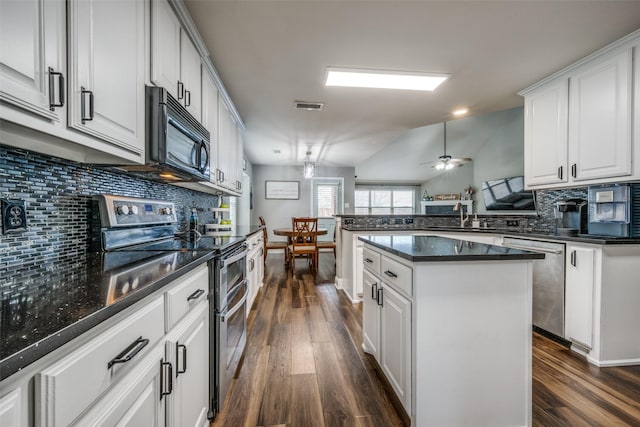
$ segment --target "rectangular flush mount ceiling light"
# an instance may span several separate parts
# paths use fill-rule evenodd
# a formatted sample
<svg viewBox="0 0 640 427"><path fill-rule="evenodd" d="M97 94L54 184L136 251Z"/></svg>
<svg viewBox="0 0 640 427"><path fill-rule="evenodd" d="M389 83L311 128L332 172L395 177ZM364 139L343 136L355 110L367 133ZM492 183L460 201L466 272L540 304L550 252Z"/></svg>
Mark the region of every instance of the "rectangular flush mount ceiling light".
<svg viewBox="0 0 640 427"><path fill-rule="evenodd" d="M378 70L336 68L328 67L327 72L326 86L377 88L410 90L431 91L435 90L438 86L448 78L449 74L422 73Z"/></svg>

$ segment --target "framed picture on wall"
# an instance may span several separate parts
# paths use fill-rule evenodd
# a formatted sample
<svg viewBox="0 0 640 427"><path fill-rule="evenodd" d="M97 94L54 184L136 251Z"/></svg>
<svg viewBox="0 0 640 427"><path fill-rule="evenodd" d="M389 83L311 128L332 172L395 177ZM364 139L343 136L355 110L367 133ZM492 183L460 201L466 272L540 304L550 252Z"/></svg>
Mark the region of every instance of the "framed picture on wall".
<svg viewBox="0 0 640 427"><path fill-rule="evenodd" d="M295 200L299 199L299 181L265 181L265 199Z"/></svg>

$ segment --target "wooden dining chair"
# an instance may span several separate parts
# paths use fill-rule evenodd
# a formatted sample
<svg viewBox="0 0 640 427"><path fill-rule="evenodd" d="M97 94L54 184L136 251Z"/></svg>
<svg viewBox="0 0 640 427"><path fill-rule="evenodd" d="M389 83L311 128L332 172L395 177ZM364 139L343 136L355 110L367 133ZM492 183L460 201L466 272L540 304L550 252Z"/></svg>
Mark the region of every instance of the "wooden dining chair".
<svg viewBox="0 0 640 427"><path fill-rule="evenodd" d="M277 250L280 249L284 249L285 261L288 259L288 246L287 242L283 241L276 241L268 242L268 230L266 226L266 222L262 216L259 216L259 220L261 225L263 226L262 230L263 234L263 246L264 256L263 258L265 266L267 257L269 249Z"/></svg>
<svg viewBox="0 0 640 427"><path fill-rule="evenodd" d="M317 265L318 256L317 237L318 222L317 218L303 217L298 218L292 218L292 239L288 250L289 254L289 264L293 272L295 272L295 258L301 256L308 257L311 263L312 270L317 271Z"/></svg>
<svg viewBox="0 0 640 427"><path fill-rule="evenodd" d="M333 233L333 239L331 240L318 240L317 242L318 250L323 249L333 249L334 257L336 257L336 229L334 226Z"/></svg>

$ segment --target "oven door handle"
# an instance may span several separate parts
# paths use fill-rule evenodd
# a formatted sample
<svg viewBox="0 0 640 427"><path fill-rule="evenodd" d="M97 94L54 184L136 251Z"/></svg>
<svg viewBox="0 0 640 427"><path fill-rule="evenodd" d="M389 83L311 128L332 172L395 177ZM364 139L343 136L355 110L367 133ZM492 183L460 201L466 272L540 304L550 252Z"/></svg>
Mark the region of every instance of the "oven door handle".
<svg viewBox="0 0 640 427"><path fill-rule="evenodd" d="M231 264L244 257L247 255L248 251L247 245L243 243L240 248L236 251L223 258L222 257L223 266L225 267L230 264Z"/></svg>
<svg viewBox="0 0 640 427"><path fill-rule="evenodd" d="M247 299L247 295L245 292L245 294L241 299L234 307L225 309L220 315L221 320L224 324L226 322L227 318L233 316L245 303Z"/></svg>

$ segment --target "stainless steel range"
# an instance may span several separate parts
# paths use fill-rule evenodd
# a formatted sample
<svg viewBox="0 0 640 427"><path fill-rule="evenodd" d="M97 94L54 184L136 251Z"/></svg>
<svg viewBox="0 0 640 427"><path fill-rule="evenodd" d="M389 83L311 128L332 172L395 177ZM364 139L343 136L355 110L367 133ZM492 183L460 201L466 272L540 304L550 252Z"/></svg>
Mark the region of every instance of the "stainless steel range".
<svg viewBox="0 0 640 427"><path fill-rule="evenodd" d="M246 324L247 280L245 276L247 248L244 236L232 237L220 237L176 235L177 216L174 203L109 195L95 196L99 206L101 222L100 243L103 250L114 254L123 251L145 254L165 254L168 263L172 253L203 251L214 255L209 262L209 273L210 363L209 381L210 409L208 415L211 420L222 408L229 386L246 344ZM136 280L135 271L127 271L127 277L114 278L114 295L130 288Z"/></svg>

